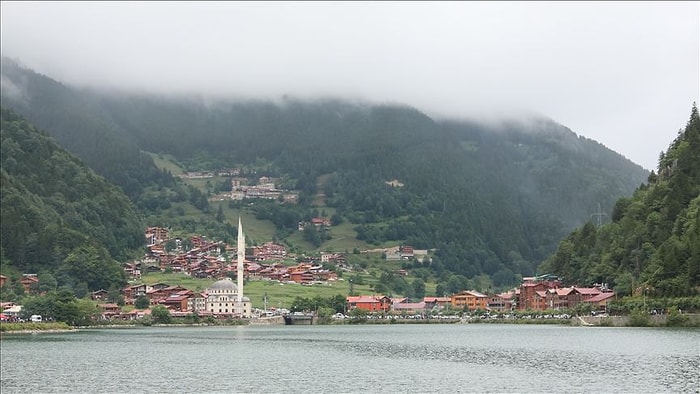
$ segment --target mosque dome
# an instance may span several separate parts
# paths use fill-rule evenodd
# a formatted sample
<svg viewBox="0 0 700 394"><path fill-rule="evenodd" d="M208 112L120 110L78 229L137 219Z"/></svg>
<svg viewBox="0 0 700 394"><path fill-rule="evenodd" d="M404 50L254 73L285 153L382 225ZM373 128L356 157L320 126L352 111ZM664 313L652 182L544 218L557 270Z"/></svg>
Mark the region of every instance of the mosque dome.
<svg viewBox="0 0 700 394"><path fill-rule="evenodd" d="M224 291L232 292L237 292L237 286L231 278L225 278L212 284L208 289L210 291L226 292Z"/></svg>

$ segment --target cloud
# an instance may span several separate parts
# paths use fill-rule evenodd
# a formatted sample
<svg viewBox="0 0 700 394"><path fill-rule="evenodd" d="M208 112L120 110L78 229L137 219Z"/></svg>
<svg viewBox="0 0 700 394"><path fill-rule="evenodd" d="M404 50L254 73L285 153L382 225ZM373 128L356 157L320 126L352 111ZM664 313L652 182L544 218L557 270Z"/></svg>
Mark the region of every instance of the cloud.
<svg viewBox="0 0 700 394"><path fill-rule="evenodd" d="M691 103L699 97L700 4L696 2L383 2L134 2L40 3L2 2L2 50L38 71L68 83L106 87L176 93L193 92L216 96L250 96L273 99L286 94L303 97L342 96L381 102L404 102L435 116L465 117L526 112L542 113L581 134L599 141L646 167L654 168L659 151L664 150L687 118Z"/></svg>

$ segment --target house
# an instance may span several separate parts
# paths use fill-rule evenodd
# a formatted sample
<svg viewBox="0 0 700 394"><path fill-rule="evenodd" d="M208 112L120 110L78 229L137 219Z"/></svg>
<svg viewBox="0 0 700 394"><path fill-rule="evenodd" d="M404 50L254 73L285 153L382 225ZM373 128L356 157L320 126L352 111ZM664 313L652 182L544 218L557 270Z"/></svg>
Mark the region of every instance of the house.
<svg viewBox="0 0 700 394"><path fill-rule="evenodd" d="M194 295L192 291L186 290L170 294L165 298L160 300L158 303L164 305L167 309L180 312L189 310L189 299Z"/></svg>
<svg viewBox="0 0 700 394"><path fill-rule="evenodd" d="M545 309L552 309L557 310L563 308L569 308L573 302L570 303L570 297L574 292L574 288L558 288L556 289L547 289L546 294Z"/></svg>
<svg viewBox="0 0 700 394"><path fill-rule="evenodd" d="M143 318L146 316L150 316L151 315L151 311L150 309L138 310L140 309L135 309L131 311L124 314L122 315L125 316L130 320L135 320Z"/></svg>
<svg viewBox="0 0 700 394"><path fill-rule="evenodd" d="M152 303L159 303L172 295L177 294L181 294L182 291L189 292L191 295L192 292L181 286L173 286L161 287L163 286L155 287L155 285L151 290L147 291L147 295L151 302Z"/></svg>
<svg viewBox="0 0 700 394"><path fill-rule="evenodd" d="M442 309L451 305L451 297L437 297L434 296L430 297L424 297L422 301L426 304L426 308L431 310L436 309Z"/></svg>
<svg viewBox="0 0 700 394"><path fill-rule="evenodd" d="M206 312L206 305L207 295L203 293L196 293L187 299L187 310L195 312L201 315L204 312Z"/></svg>
<svg viewBox="0 0 700 394"><path fill-rule="evenodd" d="M137 263L133 262L135 263L127 263L124 265L124 269L127 274L128 275L132 278L141 278L141 263Z"/></svg>
<svg viewBox="0 0 700 394"><path fill-rule="evenodd" d="M383 296L347 296L346 300L348 308L348 311L355 309L361 309L370 312L388 312L391 306L392 301L389 297Z"/></svg>
<svg viewBox="0 0 700 394"><path fill-rule="evenodd" d="M148 227L145 232L145 236L146 240L148 246L160 244L168 240L168 236L169 230L165 228L161 227Z"/></svg>
<svg viewBox="0 0 700 394"><path fill-rule="evenodd" d="M478 309L483 310L487 309L489 297L488 296L472 290L470 291L463 291L458 293L451 296L451 304L452 308L459 309L466 309L470 311L474 311Z"/></svg>
<svg viewBox="0 0 700 394"><path fill-rule="evenodd" d="M38 285L39 281L38 275L34 274L23 274L23 276L20 282L24 289L25 293L29 294L31 289Z"/></svg>
<svg viewBox="0 0 700 394"><path fill-rule="evenodd" d="M583 301L592 304L594 311L606 312L608 303L615 300L616 296L614 292L604 292L599 294L585 300Z"/></svg>
<svg viewBox="0 0 700 394"><path fill-rule="evenodd" d="M7 283L8 279L8 277L4 275L0 275L0 287L2 287Z"/></svg>
<svg viewBox="0 0 700 394"><path fill-rule="evenodd" d="M423 314L426 310L426 302L413 303L409 303L405 302L403 303L399 303L392 305L392 309L394 313L409 314Z"/></svg>
<svg viewBox="0 0 700 394"><path fill-rule="evenodd" d="M489 297L488 306L488 310L492 311L501 312L512 311L515 306L515 300L516 296L515 292L507 292L493 295Z"/></svg>
<svg viewBox="0 0 700 394"><path fill-rule="evenodd" d="M106 300L108 297L108 291L102 289L91 293L91 299L94 301L102 300Z"/></svg>
<svg viewBox="0 0 700 394"><path fill-rule="evenodd" d="M99 304L98 306L102 311L101 315L102 319L108 320L116 316L121 315L121 308L118 304L112 303L107 303L103 304Z"/></svg>
<svg viewBox="0 0 700 394"><path fill-rule="evenodd" d="M540 291L536 291L532 298L531 297L530 309L535 310L546 310L547 308L546 301L547 295L547 291L542 290Z"/></svg>
<svg viewBox="0 0 700 394"><path fill-rule="evenodd" d="M146 296L148 288L144 283L139 285L135 285L127 287L122 290L122 294L125 299L126 303L132 303L137 298L141 296Z"/></svg>
<svg viewBox="0 0 700 394"><path fill-rule="evenodd" d="M401 245L399 249L400 258L403 259L409 260L413 258L414 256L414 251L412 246L406 245Z"/></svg>
<svg viewBox="0 0 700 394"><path fill-rule="evenodd" d="M315 217L311 219L311 223L316 227L322 227L327 228L331 226L331 222L330 219L323 217Z"/></svg>

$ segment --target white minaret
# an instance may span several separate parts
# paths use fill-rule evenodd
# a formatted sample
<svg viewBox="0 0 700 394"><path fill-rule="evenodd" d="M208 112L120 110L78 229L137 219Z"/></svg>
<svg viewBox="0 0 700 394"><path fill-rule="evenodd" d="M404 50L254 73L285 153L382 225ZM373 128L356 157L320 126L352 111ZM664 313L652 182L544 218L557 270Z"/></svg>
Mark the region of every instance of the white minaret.
<svg viewBox="0 0 700 394"><path fill-rule="evenodd" d="M237 302L242 306L243 290L243 274L244 268L243 263L245 255L245 239L243 234L241 220L239 215L238 229L237 244L237 289L238 287Z"/></svg>

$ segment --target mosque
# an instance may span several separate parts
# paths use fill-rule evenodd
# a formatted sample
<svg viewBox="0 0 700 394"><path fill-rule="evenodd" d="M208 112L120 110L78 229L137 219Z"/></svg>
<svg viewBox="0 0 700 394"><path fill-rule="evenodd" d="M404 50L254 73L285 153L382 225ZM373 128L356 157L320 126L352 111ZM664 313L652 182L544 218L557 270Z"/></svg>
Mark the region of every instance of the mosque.
<svg viewBox="0 0 700 394"><path fill-rule="evenodd" d="M252 304L249 297L243 297L243 263L245 255L245 240L242 229L241 221L239 217L238 229L237 250L237 283L234 283L232 279L227 277L214 283L206 290L207 296L205 303L205 310L216 315L234 315L244 317L252 317Z"/></svg>

